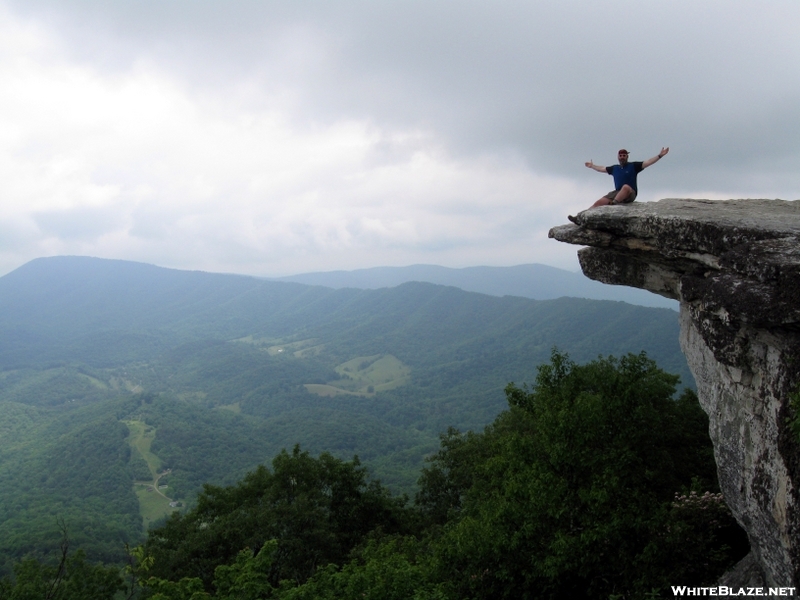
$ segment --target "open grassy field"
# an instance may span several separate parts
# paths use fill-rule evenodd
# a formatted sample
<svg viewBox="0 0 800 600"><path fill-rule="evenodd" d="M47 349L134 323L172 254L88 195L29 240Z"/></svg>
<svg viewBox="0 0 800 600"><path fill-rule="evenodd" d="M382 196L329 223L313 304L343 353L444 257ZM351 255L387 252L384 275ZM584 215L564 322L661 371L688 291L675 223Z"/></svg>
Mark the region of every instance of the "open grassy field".
<svg viewBox="0 0 800 600"><path fill-rule="evenodd" d="M163 489L157 491L152 484L148 484L137 482L135 488L145 529L149 529L153 523L179 509L170 506L171 500L162 493L168 490Z"/></svg>
<svg viewBox="0 0 800 600"><path fill-rule="evenodd" d="M155 435L155 429L142 421L124 421L130 430L129 443L133 449L139 452L147 464L154 480L161 469L161 461L156 455L151 452L150 448Z"/></svg>
<svg viewBox="0 0 800 600"><path fill-rule="evenodd" d="M292 341L284 341L283 339L269 338L256 338L251 335L237 339L233 341L248 344L258 347L266 351L270 356L274 356L286 353L290 353L298 358L302 358L318 354L325 346L324 344L319 344L318 340L314 338Z"/></svg>
<svg viewBox="0 0 800 600"><path fill-rule="evenodd" d="M316 339L313 338L282 344L273 345L267 348L268 353L273 356L287 352L291 352L296 358L301 358L317 354L324 346L319 344Z"/></svg>
<svg viewBox="0 0 800 600"><path fill-rule="evenodd" d="M134 486L145 528L149 528L153 523L177 510L170 505L171 500L167 495L169 491L168 487L159 485L159 479L167 473L161 471L161 460L149 450L155 435L155 429L141 421L124 421L130 432L128 440L133 450L139 453L147 464L152 476L152 480L144 481L135 481Z"/></svg>
<svg viewBox="0 0 800 600"><path fill-rule="evenodd" d="M305 384L305 388L310 392L323 397L345 394L352 394L366 396L382 391L390 390L409 383L411 369L394 356L389 354L357 357L337 366L334 370L343 377L337 380L330 381L325 384Z"/></svg>

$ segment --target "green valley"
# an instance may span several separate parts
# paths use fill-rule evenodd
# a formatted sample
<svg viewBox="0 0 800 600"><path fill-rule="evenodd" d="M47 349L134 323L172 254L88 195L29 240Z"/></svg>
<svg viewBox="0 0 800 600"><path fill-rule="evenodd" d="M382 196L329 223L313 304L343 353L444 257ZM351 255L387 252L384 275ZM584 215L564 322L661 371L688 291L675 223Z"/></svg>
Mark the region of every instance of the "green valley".
<svg viewBox="0 0 800 600"><path fill-rule="evenodd" d="M394 492L413 495L425 457L437 451L441 434L451 427L479 431L507 407L503 389L509 382L530 383L555 346L577 361L643 351L690 387L693 383L679 348L677 314L672 310L572 298L543 301L469 293L455 288L415 282L377 290L333 289L229 275L176 271L141 264L74 257L35 260L0 280L0 570L24 555L44 556L58 546L57 518L63 518L90 560L122 561L124 543L135 543L173 511L190 509L204 484L232 485L254 468L297 444L314 454L325 452L345 460L357 455L368 470Z"/></svg>

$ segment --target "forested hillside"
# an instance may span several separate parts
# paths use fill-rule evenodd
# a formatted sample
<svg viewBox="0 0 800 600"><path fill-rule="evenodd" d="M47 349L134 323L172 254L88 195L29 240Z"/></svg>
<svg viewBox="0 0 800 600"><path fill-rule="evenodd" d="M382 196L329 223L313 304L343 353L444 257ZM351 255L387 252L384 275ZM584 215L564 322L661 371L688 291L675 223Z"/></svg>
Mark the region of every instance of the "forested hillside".
<svg viewBox="0 0 800 600"><path fill-rule="evenodd" d="M506 405L503 390L508 382L528 383L556 346L581 363L601 355L646 351L661 367L692 383L679 347L677 313L616 302L569 299L538 301L515 297L494 297L431 284L413 283L379 290L333 289L238 276L169 270L143 264L75 257L35 260L0 279L0 532L0 558L7 571L11 561L28 553L43 557L58 546L57 517L66 518L75 538L93 559L120 560L124 543L142 540L144 523L155 523L171 512L192 505L203 483L232 484L258 465L298 443L312 453L327 452L344 459L357 454L365 466L394 491L412 494L425 456L437 450L439 434L451 426L481 431Z"/></svg>
<svg viewBox="0 0 800 600"><path fill-rule="evenodd" d="M165 523L150 530L143 545L130 551L125 569L87 564L81 549L69 554L69 533L62 530L60 562L34 558L14 563L15 577L0 577L0 599L52 597L62 600L111 600L118 597L175 600L343 599L430 600L547 598L652 599L672 597L670 588L676 581L691 587L709 585L748 551L748 541L719 494L707 419L691 389L676 396L676 377L662 371L643 354L603 358L579 366L555 351L549 364L540 366L532 388L506 387L508 408L481 432L448 430L420 473L419 489L412 504L372 479L357 458L345 461L325 452L316 457L298 447L282 452L229 487L206 485L191 510L173 514ZM126 402L138 418L147 418L152 398L143 397Z"/></svg>
<svg viewBox="0 0 800 600"><path fill-rule="evenodd" d="M464 290L498 296L511 295L540 300L568 297L622 301L637 305L672 308L677 310L678 302L664 298L640 289L620 286L611 286L586 278L582 273L569 271L541 264L525 264L508 267L492 267L482 266L459 268L450 268L433 265L414 265L403 267L377 267L347 271L312 272L276 278L275 281L287 281L336 288L348 287L366 289L397 286L410 281L417 281L457 287Z"/></svg>

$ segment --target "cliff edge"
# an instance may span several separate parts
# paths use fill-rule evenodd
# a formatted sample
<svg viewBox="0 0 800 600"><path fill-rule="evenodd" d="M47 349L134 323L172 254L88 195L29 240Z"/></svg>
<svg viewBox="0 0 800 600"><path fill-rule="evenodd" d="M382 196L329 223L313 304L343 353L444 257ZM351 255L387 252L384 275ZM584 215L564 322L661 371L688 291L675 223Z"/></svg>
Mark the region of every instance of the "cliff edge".
<svg viewBox="0 0 800 600"><path fill-rule="evenodd" d="M604 283L637 287L680 301L681 345L697 384L700 402L710 419L710 434L714 447L721 488L734 516L749 535L751 548L749 576L772 586L800 586L800 445L788 426L790 397L800 383L800 201L664 199L658 202L602 207L578 213L577 223L551 228L549 236L563 242L586 246L577 252L584 275Z"/></svg>

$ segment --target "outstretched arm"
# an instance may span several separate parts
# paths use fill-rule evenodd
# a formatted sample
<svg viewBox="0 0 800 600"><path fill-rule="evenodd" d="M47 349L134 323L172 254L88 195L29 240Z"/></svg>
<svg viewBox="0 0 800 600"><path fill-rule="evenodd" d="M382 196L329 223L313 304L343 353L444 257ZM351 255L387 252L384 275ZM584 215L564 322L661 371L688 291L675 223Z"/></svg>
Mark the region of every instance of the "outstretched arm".
<svg viewBox="0 0 800 600"><path fill-rule="evenodd" d="M669 151L669 147L662 147L662 148L658 155L649 159L645 160L642 164L642 170L652 165L665 156Z"/></svg>
<svg viewBox="0 0 800 600"><path fill-rule="evenodd" d="M595 165L591 160L587 162L586 161L585 166L594 170L602 173L606 173L606 167L597 165Z"/></svg>

